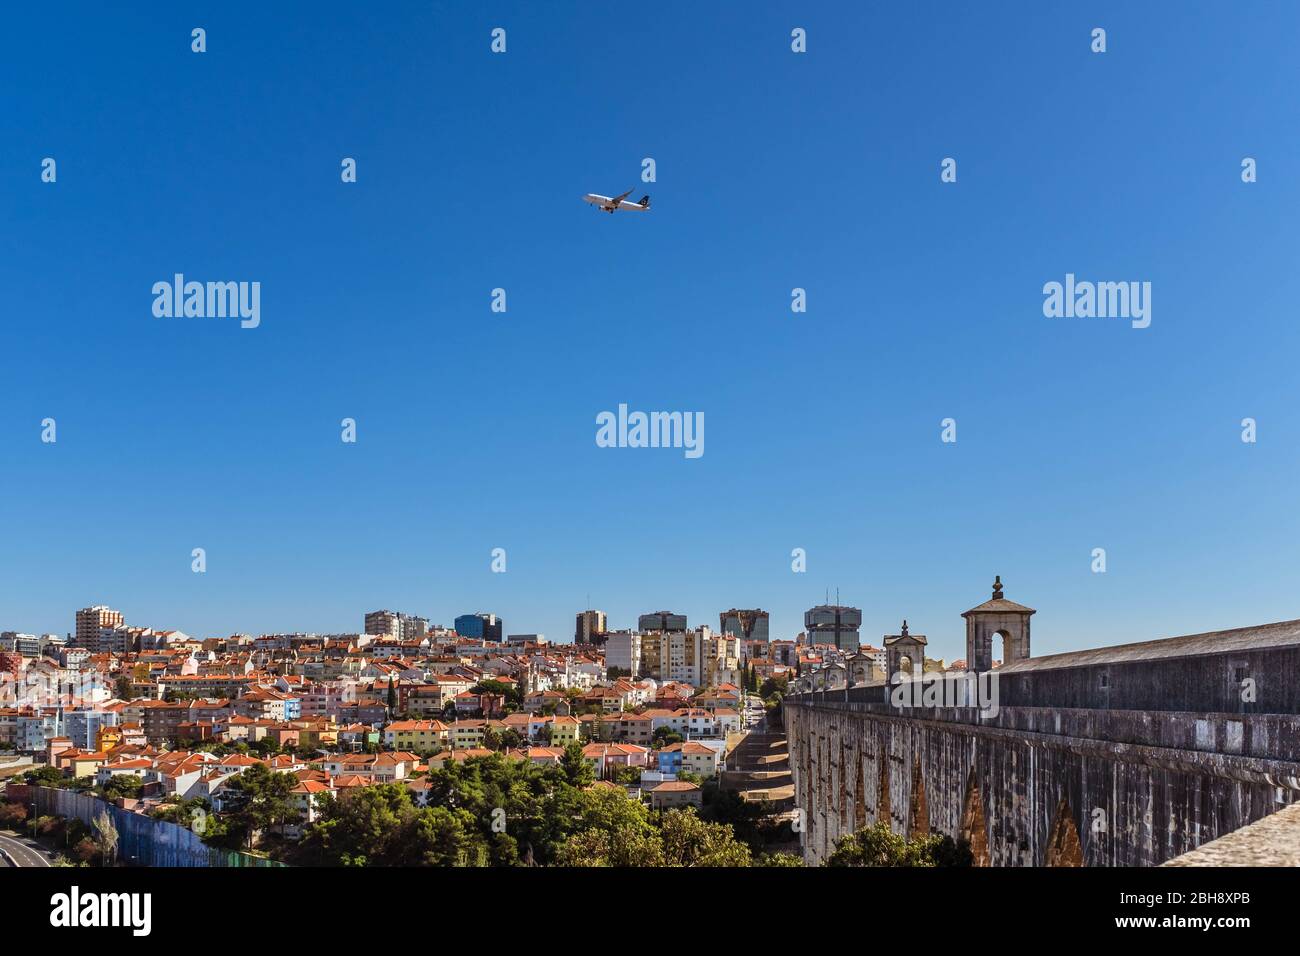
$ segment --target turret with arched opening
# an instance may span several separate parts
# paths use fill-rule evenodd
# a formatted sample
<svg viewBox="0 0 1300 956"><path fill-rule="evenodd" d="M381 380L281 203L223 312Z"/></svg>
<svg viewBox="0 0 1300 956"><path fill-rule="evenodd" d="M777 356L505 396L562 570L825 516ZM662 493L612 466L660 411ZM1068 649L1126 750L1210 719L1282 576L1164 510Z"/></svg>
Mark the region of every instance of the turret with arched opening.
<svg viewBox="0 0 1300 956"><path fill-rule="evenodd" d="M995 637L1001 637L1003 649L1002 664L1030 658L1030 618L1036 610L1006 599L1003 594L1003 586L999 576L995 577L991 599L963 613L966 623L966 666L970 671L981 672L992 670L994 661L993 646Z"/></svg>

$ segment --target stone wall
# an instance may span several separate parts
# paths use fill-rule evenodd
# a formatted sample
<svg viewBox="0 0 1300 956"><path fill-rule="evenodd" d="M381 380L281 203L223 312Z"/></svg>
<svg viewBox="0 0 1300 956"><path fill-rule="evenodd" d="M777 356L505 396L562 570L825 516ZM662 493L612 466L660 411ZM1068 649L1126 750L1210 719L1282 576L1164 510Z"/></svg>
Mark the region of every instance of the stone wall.
<svg viewBox="0 0 1300 956"><path fill-rule="evenodd" d="M840 694L805 694L787 698L783 707L798 808L803 811L803 845L808 863L822 863L840 836L883 818L899 834L939 832L970 841L979 864L1001 866L1066 865L1148 866L1163 863L1292 803L1300 796L1300 718L1290 715L1196 714L1004 706L995 719L982 719L972 708L894 709L882 703L878 687L849 690L862 701L836 699Z"/></svg>

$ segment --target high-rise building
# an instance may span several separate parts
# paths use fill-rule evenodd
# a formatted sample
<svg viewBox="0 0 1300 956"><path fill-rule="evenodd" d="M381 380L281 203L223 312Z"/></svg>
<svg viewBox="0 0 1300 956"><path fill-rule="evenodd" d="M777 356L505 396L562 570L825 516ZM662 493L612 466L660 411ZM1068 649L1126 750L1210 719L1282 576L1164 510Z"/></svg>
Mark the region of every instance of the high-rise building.
<svg viewBox="0 0 1300 956"><path fill-rule="evenodd" d="M378 610L366 614L364 620L364 633L368 635L387 637L402 640L412 640L426 636L429 629L429 623L427 618L386 610Z"/></svg>
<svg viewBox="0 0 1300 956"><path fill-rule="evenodd" d="M655 631L632 636L632 642L626 636L629 632L614 632L606 649L606 663L611 663L611 647L617 636L620 658L628 643L639 644L639 654L632 671L634 676L651 678L661 681L680 681L699 687L710 686L731 679L739 673L739 642L735 638L713 633L706 625L693 630L673 631Z"/></svg>
<svg viewBox="0 0 1300 956"><path fill-rule="evenodd" d="M720 614L720 629L723 634L738 638L742 641L759 641L766 643L769 639L769 613L760 609L743 610L733 608Z"/></svg>
<svg viewBox="0 0 1300 956"><path fill-rule="evenodd" d="M383 636L397 639L401 638L401 615L397 612L386 610L378 610L366 614L364 618L364 634L375 636Z"/></svg>
<svg viewBox="0 0 1300 956"><path fill-rule="evenodd" d="M76 621L75 646L98 650L101 629L110 629L122 626L124 622L124 615L120 612L103 605L98 605L82 609L76 612Z"/></svg>
<svg viewBox="0 0 1300 956"><path fill-rule="evenodd" d="M596 644L602 642L607 631L607 618L605 612L598 610L584 610L576 615L575 638L575 643L584 644Z"/></svg>
<svg viewBox="0 0 1300 956"><path fill-rule="evenodd" d="M418 616L401 614L400 621L401 639L406 640L414 640L427 636L429 632L429 619Z"/></svg>
<svg viewBox="0 0 1300 956"><path fill-rule="evenodd" d="M695 631L670 631L651 636L660 642L658 679L663 680L681 681L696 685L702 683L702 635ZM643 646L647 638L643 638Z"/></svg>
<svg viewBox="0 0 1300 956"><path fill-rule="evenodd" d="M643 633L653 631L669 632L674 631L687 631L687 616L665 611L658 611L641 615L638 620L638 631Z"/></svg>
<svg viewBox="0 0 1300 956"><path fill-rule="evenodd" d="M625 630L608 633L605 645L605 662L607 668L616 668L634 677L644 676L642 660L642 635L636 632Z"/></svg>
<svg viewBox="0 0 1300 956"><path fill-rule="evenodd" d="M726 682L739 683L741 678L742 640L734 635L722 634L709 634L707 628L700 628L704 633L701 675L705 686L714 687Z"/></svg>
<svg viewBox="0 0 1300 956"><path fill-rule="evenodd" d="M805 615L805 627L808 644L830 644L843 651L854 652L859 648L859 631L862 619L861 610L853 607L836 605L821 605L808 610Z"/></svg>
<svg viewBox="0 0 1300 956"><path fill-rule="evenodd" d="M454 626L456 633L464 637L468 637L491 642L500 642L502 638L502 621L496 615L482 612L457 616L454 621Z"/></svg>

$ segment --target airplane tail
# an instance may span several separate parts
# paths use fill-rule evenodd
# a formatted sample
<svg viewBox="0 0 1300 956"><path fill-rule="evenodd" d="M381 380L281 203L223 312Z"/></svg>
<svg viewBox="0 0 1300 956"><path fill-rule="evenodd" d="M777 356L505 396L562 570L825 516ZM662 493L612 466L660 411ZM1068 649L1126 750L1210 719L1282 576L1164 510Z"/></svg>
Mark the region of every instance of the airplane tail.
<svg viewBox="0 0 1300 956"><path fill-rule="evenodd" d="M642 197L637 204L643 207L648 208L650 204L650 198L648 194Z"/></svg>

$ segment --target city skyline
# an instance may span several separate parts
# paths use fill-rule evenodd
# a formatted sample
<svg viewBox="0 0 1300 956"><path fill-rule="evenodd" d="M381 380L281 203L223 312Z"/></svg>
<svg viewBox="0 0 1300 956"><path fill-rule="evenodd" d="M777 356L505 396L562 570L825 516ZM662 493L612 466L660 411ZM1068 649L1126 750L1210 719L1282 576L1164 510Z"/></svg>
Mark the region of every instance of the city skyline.
<svg viewBox="0 0 1300 956"><path fill-rule="evenodd" d="M157 632L178 631L196 640L293 634L384 636L405 640L424 636L424 628L459 633L458 624L467 618L492 617L501 643L513 636L543 637L551 645L570 645L575 643L572 633L553 636L544 631L509 627L503 616L482 609L450 615L451 624L416 611L385 608L360 613L362 627L260 629L236 631L222 634L201 632L169 622L158 622L141 620L110 604L98 603L80 608L73 613L74 627L65 630L27 629L0 622L0 630L34 636L83 637L82 615L91 612L108 612L97 616L130 628L143 627ZM715 636L741 636L716 627L708 616L660 610L632 615L636 625L620 626L618 617L599 608L589 608L575 613L600 613L608 620L606 634L668 632L647 624L647 619L661 617L684 618L689 632L706 626ZM843 628L857 639L846 651L855 651L858 646L879 650L898 630L897 626L874 635L855 625L860 608L851 603L823 603L809 606L804 613L805 621L820 610L849 610ZM962 633L952 634L942 625L930 631L938 636L930 640L928 658L949 664L962 658L965 636L963 623L953 627ZM837 619L821 619L812 637L806 627L788 635L771 631L763 642L796 642L802 637L807 646L818 644L839 647L834 635L839 624ZM1043 634L1038 634L1039 656L1162 639L1174 636L1171 631L1055 650L1042 650ZM372 619L389 616L397 627L397 634L390 629L372 629ZM1295 618L1241 622L1238 626L1256 626L1293 621ZM413 621L419 624L418 632L406 635L398 622ZM1005 586L997 574L992 585L995 597L1001 597ZM735 604L711 616L738 614ZM773 613L767 608L752 609L769 618ZM910 628L906 616L901 619L905 635ZM826 595L827 601L839 601L841 594ZM912 631L921 631L913 617ZM479 634L468 634L473 639L487 638ZM963 611L958 611L952 615L960 621Z"/></svg>

